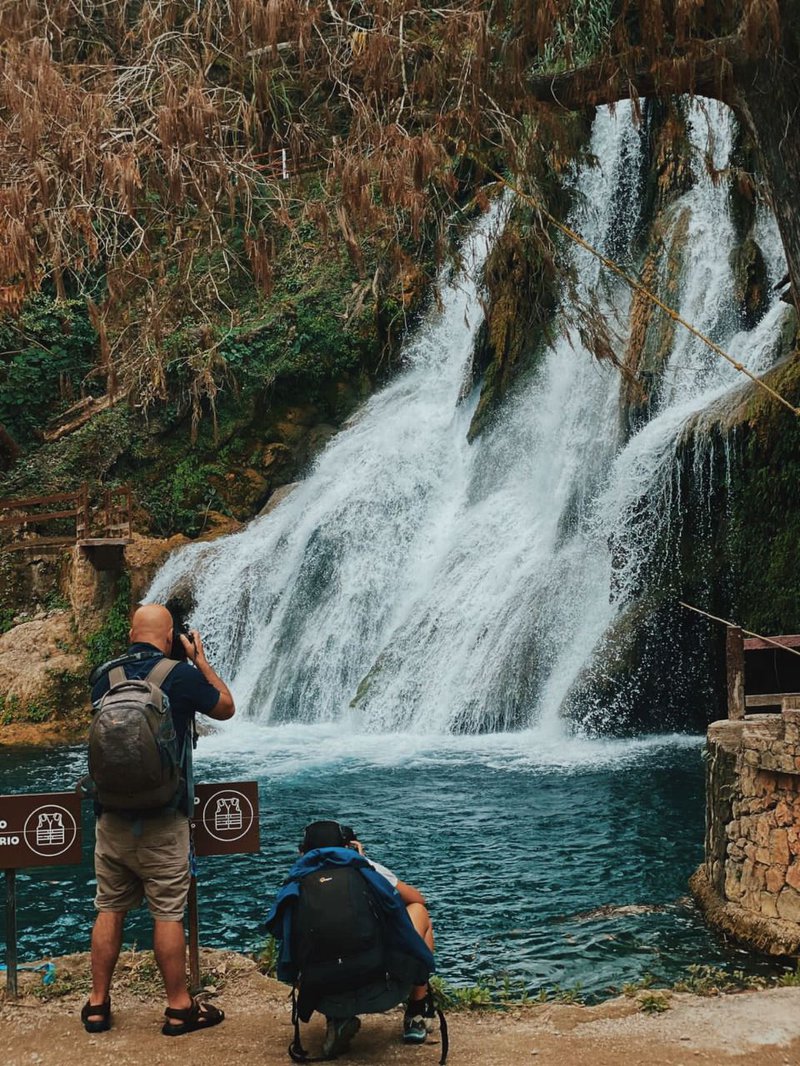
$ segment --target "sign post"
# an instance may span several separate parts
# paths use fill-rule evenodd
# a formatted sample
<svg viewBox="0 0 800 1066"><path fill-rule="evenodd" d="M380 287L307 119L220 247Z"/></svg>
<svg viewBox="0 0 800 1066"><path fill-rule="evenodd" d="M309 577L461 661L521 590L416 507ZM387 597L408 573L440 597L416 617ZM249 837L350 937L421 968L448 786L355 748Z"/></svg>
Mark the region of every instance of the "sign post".
<svg viewBox="0 0 800 1066"><path fill-rule="evenodd" d="M81 797L76 793L51 793L0 796L0 869L5 870L6 895L5 921L6 937L7 994L12 997L17 997L17 966L16 869L80 863L81 859Z"/></svg>
<svg viewBox="0 0 800 1066"><path fill-rule="evenodd" d="M191 823L193 850L193 857L254 853L260 851L259 827L258 782L230 782L215 784L199 784L195 786L195 812ZM193 994L200 990L199 945L199 922L197 896L197 884L193 863L188 902L189 938L189 961L191 990Z"/></svg>
<svg viewBox="0 0 800 1066"><path fill-rule="evenodd" d="M18 994L17 979L17 939L16 916L16 870L5 870L6 892L6 941L7 945L6 956L7 984L7 994L11 997L16 998Z"/></svg>

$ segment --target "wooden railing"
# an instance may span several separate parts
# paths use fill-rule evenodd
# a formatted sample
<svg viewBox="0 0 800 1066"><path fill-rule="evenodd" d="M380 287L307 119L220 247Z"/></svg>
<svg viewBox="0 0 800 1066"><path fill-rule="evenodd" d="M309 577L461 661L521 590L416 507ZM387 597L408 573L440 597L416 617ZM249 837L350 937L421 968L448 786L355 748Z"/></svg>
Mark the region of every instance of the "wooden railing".
<svg viewBox="0 0 800 1066"><path fill-rule="evenodd" d="M105 493L104 506L104 539L130 539L131 533L132 492L129 484L115 489L107 489Z"/></svg>
<svg viewBox="0 0 800 1066"><path fill-rule="evenodd" d="M0 500L0 531L9 530L18 534L17 538L0 545L0 550L5 551L45 545L106 544L127 542L131 535L132 492L129 486L106 490L102 506L95 510L90 509L88 486L84 484L80 489L73 492L17 499ZM64 528L71 519L71 529L54 529L55 523Z"/></svg>
<svg viewBox="0 0 800 1066"><path fill-rule="evenodd" d="M37 544L65 545L74 543L85 535L90 525L90 517L87 486L83 486L80 490L70 493L63 493L19 499L0 500L0 529L8 529L29 535L26 540L16 540L2 546L6 550L23 547L35 540ZM71 532L41 533L40 526L51 526L58 520L63 526L68 518L75 522Z"/></svg>
<svg viewBox="0 0 800 1066"><path fill-rule="evenodd" d="M726 656L729 719L743 719L748 711L782 706L784 700L800 696L800 634L779 635L767 638L745 637L739 627L729 627L727 631Z"/></svg>

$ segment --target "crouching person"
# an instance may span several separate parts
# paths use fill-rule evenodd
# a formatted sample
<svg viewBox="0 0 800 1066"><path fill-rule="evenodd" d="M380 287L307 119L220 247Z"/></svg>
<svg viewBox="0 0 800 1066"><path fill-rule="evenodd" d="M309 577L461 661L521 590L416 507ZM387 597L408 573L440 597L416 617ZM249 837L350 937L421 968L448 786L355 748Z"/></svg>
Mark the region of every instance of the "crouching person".
<svg viewBox="0 0 800 1066"><path fill-rule="evenodd" d="M294 1038L288 1052L295 1062L311 1061L301 1043L299 1021L307 1022L314 1011L324 1014L328 1023L321 1059L331 1059L342 1053L360 1027L359 1014L382 1013L404 1002L403 1041L414 1045L425 1042L437 1013L441 1022L442 1048L441 1064L446 1061L448 1043L445 1019L435 1008L428 978L434 970L433 932L425 901L416 889L399 880L390 870L367 858L352 829L333 821L318 821L306 827L300 848L301 857L292 867L267 918L267 930L279 941L278 978L294 985Z"/></svg>

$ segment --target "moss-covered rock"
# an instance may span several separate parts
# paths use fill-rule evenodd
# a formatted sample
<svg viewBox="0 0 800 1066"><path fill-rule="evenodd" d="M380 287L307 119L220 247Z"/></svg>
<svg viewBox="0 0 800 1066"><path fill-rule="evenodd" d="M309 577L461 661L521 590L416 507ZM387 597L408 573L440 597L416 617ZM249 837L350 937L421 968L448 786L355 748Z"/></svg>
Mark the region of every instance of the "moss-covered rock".
<svg viewBox="0 0 800 1066"><path fill-rule="evenodd" d="M659 498L670 505L637 575L637 595L607 635L571 694L567 713L591 731L620 732L665 728L700 729L713 719L725 716L725 627L705 620L680 606L680 600L765 635L800 632L800 419L754 384L689 422L677 447L670 489ZM800 406L800 355L787 355L764 379L792 403ZM790 312L783 342L793 334L794 317Z"/></svg>
<svg viewBox="0 0 800 1066"><path fill-rule="evenodd" d="M491 251L484 270L484 278L488 294L487 315L477 334L471 368L465 391L480 382L482 392L468 432L469 439L473 440L486 428L511 387L518 378L535 366L547 343L551 321L557 305L561 278L552 257L552 250L542 238L531 208L519 203L513 210L505 228Z"/></svg>
<svg viewBox="0 0 800 1066"><path fill-rule="evenodd" d="M742 324L745 329L752 329L768 310L770 299L768 272L763 254L757 242L752 236L748 236L742 243L735 247L731 254L731 265L734 281L734 297L740 310Z"/></svg>
<svg viewBox="0 0 800 1066"><path fill-rule="evenodd" d="M675 321L642 292L637 290L632 297L630 316L630 332L624 363L627 372L622 382L622 421L627 433L632 434L647 421L651 405L658 393L674 340L676 325ZM650 227L648 245L641 273L641 281L645 289L658 295L668 305L675 306L683 279L686 245L690 216L688 209L676 209L671 206L660 214Z"/></svg>
<svg viewBox="0 0 800 1066"><path fill-rule="evenodd" d="M606 633L571 691L564 708L565 717L589 734L622 736L653 732L683 731L700 732L710 720L723 714L724 687L715 686L714 681L721 667L724 650L721 635L708 622L682 609L672 594L657 592L630 605ZM708 670L709 658L717 669Z"/></svg>

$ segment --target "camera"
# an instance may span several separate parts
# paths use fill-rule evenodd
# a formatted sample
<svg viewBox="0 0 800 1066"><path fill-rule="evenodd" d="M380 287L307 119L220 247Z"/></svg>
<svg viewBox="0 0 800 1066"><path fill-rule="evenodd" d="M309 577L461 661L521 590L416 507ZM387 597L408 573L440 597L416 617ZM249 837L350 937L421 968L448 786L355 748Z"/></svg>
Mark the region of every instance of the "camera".
<svg viewBox="0 0 800 1066"><path fill-rule="evenodd" d="M188 661L188 656L186 650L180 638L182 634L187 637L193 645L194 640L180 610L177 605L168 603L167 607L173 619L173 641L169 656L172 659L179 661Z"/></svg>

